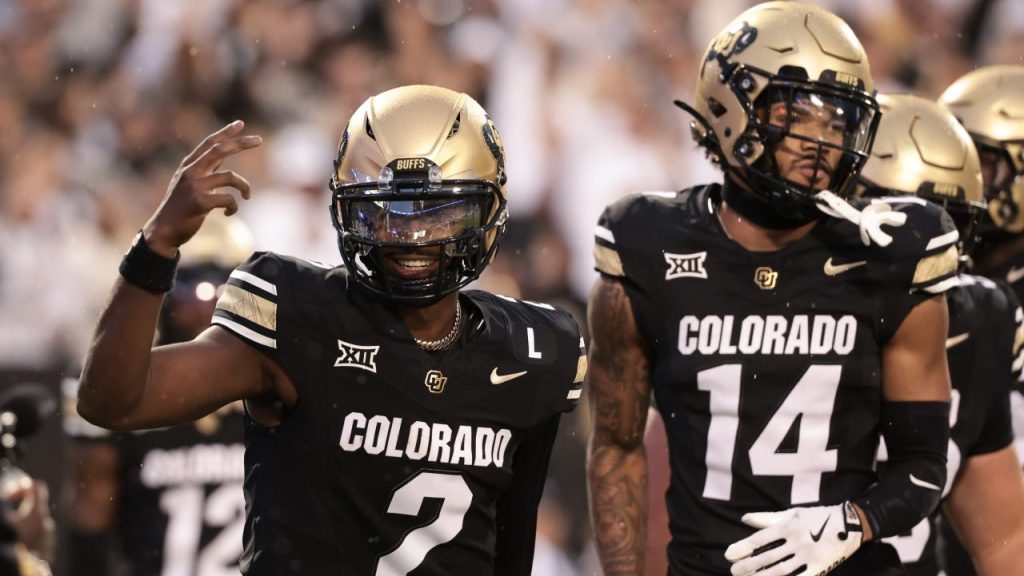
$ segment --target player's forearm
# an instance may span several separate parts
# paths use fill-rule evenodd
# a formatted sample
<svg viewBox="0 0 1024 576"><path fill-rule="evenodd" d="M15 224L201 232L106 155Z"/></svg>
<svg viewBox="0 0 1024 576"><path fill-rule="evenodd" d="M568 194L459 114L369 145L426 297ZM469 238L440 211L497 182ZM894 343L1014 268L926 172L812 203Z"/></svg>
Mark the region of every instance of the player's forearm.
<svg viewBox="0 0 1024 576"><path fill-rule="evenodd" d="M979 576L1024 576L1024 562L1021 562L1021 552L1024 548L1024 524L1009 539L1001 541L980 553L971 553Z"/></svg>
<svg viewBox="0 0 1024 576"><path fill-rule="evenodd" d="M591 441L588 457L588 477L591 518L601 564L606 576L638 576L644 573L644 555L646 543L647 511L647 468L645 451L642 444L629 448L617 444Z"/></svg>
<svg viewBox="0 0 1024 576"><path fill-rule="evenodd" d="M85 360L78 396L78 410L81 416L93 424L109 428L116 427L117 422L128 415L141 398L146 383L154 334L162 297L127 283L118 277L111 297L96 326Z"/></svg>
<svg viewBox="0 0 1024 576"><path fill-rule="evenodd" d="M881 415L882 431L889 454L889 459L884 473L877 483L862 496L853 500L860 516L867 520L865 534L877 538L886 538L910 529L927 516L938 506L946 480L946 454L949 436L949 402L883 402Z"/></svg>

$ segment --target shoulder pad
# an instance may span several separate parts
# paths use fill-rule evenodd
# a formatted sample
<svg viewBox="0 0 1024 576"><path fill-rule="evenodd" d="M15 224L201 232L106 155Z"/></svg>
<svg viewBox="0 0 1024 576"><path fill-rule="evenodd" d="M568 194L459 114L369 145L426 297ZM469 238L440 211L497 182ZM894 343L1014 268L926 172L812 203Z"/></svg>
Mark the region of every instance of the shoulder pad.
<svg viewBox="0 0 1024 576"><path fill-rule="evenodd" d="M545 303L522 300L480 291L472 291L476 303L481 306L500 310L507 322L507 339L510 343L512 352L520 361L549 366L559 385L552 390L545 390L543 394L550 395L558 411L571 411L580 398L588 367L584 341L575 318L563 308ZM539 351L552 348L558 352L550 359L531 354L535 349ZM531 332L525 341L522 336L527 331Z"/></svg>
<svg viewBox="0 0 1024 576"><path fill-rule="evenodd" d="M594 258L597 272L614 277L623 277L627 275L622 264L623 252L639 252L649 247L649 238L660 237L664 231L655 228L678 225L682 221L699 218L702 213L702 200L707 198L707 194L700 193L705 188L693 188L677 192L651 192L631 194L606 207L599 219L595 232ZM663 217L671 212L671 218Z"/></svg>
<svg viewBox="0 0 1024 576"><path fill-rule="evenodd" d="M501 309L510 320L518 320L530 324L539 324L548 326L575 339L580 332L575 318L562 307L546 303L520 299L484 292L477 292L489 296L487 304ZM482 303L478 300L478 304Z"/></svg>
<svg viewBox="0 0 1024 576"><path fill-rule="evenodd" d="M1019 375L1024 367L1024 311L1012 287L1001 281L994 281L985 277L963 274L960 279L962 289L970 293L970 297L976 302L983 319L979 319L979 324L985 326L986 330L1012 341L1012 374Z"/></svg>
<svg viewBox="0 0 1024 576"><path fill-rule="evenodd" d="M286 301L308 298L317 293L332 269L324 265L300 259L278 255L271 252L256 252L247 261L232 272L217 303L212 323L227 329L244 340L263 348L276 349L278 307Z"/></svg>
<svg viewBox="0 0 1024 576"><path fill-rule="evenodd" d="M905 273L903 280L911 292L938 294L958 285L957 272L959 260L958 244L959 234L950 216L939 206L913 196L896 196L871 200L875 203L886 203L894 210L906 214L908 220L901 226L884 228L894 239L890 246L877 248L882 251L882 258L895 264Z"/></svg>

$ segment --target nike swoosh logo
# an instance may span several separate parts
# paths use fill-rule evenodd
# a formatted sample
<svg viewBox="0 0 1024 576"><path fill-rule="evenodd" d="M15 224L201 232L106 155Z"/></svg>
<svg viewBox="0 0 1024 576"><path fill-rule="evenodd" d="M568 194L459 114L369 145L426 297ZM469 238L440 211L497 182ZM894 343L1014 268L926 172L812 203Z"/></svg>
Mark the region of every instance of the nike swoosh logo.
<svg viewBox="0 0 1024 576"><path fill-rule="evenodd" d="M499 375L496 367L494 368L490 375L490 381L492 385L500 385L520 377L528 373L524 371L503 375Z"/></svg>
<svg viewBox="0 0 1024 576"><path fill-rule="evenodd" d="M942 492L941 488L933 484L926 481L921 480L917 478L911 473L909 476L911 483L917 486L921 487L935 491Z"/></svg>
<svg viewBox="0 0 1024 576"><path fill-rule="evenodd" d="M1010 284L1014 284L1021 280L1024 276L1024 268L1011 267L1007 272L1006 277L1006 281Z"/></svg>
<svg viewBox="0 0 1024 576"><path fill-rule="evenodd" d="M964 333L959 335L947 338L945 346L947 350L965 341L969 338L969 333Z"/></svg>
<svg viewBox="0 0 1024 576"><path fill-rule="evenodd" d="M830 519L831 515L829 515L823 523L819 529L816 534L812 532L810 534L813 542L817 543L821 538L823 534L824 530Z"/></svg>
<svg viewBox="0 0 1024 576"><path fill-rule="evenodd" d="M835 276L850 270L867 264L867 261L859 261L843 264L833 264L831 256L824 265L824 273L829 276Z"/></svg>

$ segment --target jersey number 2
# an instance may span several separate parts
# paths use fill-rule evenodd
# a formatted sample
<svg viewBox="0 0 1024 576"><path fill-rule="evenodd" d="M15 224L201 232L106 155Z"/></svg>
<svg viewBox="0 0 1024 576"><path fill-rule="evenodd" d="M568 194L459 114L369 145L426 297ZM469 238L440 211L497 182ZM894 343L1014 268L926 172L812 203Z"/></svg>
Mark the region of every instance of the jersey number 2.
<svg viewBox="0 0 1024 576"><path fill-rule="evenodd" d="M472 502L472 492L461 475L424 471L414 476L393 493L387 513L409 516L418 516L424 500L428 498L443 499L441 509L434 520L407 533L396 548L379 558L374 576L404 576L419 566L428 552L437 546L451 541L462 529L464 518Z"/></svg>
<svg viewBox="0 0 1024 576"><path fill-rule="evenodd" d="M837 449L827 449L830 424L840 380L842 367L837 365L811 365L773 415L748 452L752 474L762 476L792 476L791 504L813 503L819 500L822 475L837 469ZM731 496L735 447L740 421L739 415L742 369L741 364L727 364L704 370L697 374L698 389L710 393L710 423L705 460L707 475L703 492L705 498L728 501ZM778 452L779 447L799 417L798 444L795 452Z"/></svg>

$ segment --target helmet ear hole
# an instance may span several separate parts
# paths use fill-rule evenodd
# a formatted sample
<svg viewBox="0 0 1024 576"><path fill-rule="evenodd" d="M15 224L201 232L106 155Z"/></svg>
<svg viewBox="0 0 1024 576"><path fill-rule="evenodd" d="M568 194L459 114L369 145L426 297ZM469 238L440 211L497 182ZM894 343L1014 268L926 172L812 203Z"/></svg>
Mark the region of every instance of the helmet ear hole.
<svg viewBox="0 0 1024 576"><path fill-rule="evenodd" d="M728 111L725 106L720 103L717 99L713 98L708 98L708 108L711 113L715 118L719 118L725 115Z"/></svg>

